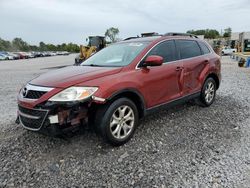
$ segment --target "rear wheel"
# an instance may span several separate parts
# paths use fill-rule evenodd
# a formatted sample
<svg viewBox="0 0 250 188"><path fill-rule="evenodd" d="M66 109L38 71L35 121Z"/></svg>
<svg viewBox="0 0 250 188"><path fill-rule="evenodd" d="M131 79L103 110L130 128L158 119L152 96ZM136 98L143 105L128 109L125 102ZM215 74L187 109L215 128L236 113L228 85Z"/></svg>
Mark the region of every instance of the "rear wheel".
<svg viewBox="0 0 250 188"><path fill-rule="evenodd" d="M138 112L137 108L134 103L130 100L126 98L121 98L116 100L112 103L104 106L97 110L97 112L95 116L95 126L98 131L105 140L111 144L117 146L121 145L129 141L133 134L138 124Z"/></svg>
<svg viewBox="0 0 250 188"><path fill-rule="evenodd" d="M216 93L216 83L214 79L210 77L210 78L207 79L204 84L202 88L200 99L203 105L204 106L208 107L209 106L214 102Z"/></svg>

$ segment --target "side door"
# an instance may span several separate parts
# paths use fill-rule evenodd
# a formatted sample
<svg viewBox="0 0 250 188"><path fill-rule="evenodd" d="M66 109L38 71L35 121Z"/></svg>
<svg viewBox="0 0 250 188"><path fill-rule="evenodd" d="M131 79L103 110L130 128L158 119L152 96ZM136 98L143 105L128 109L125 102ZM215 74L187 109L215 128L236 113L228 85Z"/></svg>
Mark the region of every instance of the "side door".
<svg viewBox="0 0 250 188"><path fill-rule="evenodd" d="M208 63L208 60L204 57L200 47L197 41L193 40L183 39L177 39L176 42L179 54L179 57L183 63L184 71L184 76L183 81L184 79L183 88L183 96L194 93L198 91L199 91L200 87L199 77L206 63Z"/></svg>
<svg viewBox="0 0 250 188"><path fill-rule="evenodd" d="M162 104L177 98L181 97L182 85L182 64L180 61L176 61L177 59L177 55L176 46L174 40L168 40L160 43L155 46L147 55L144 59L151 55L157 55L163 57L164 62L161 66L151 67L140 67L140 73L139 77L141 80L143 87L142 89L146 99L147 103L147 107L152 107L156 105Z"/></svg>

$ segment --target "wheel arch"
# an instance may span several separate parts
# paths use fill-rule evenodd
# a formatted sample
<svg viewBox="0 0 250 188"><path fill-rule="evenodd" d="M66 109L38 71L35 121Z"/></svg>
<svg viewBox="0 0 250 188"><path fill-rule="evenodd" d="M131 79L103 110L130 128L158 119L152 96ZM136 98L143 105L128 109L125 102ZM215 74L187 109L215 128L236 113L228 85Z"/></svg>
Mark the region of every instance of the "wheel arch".
<svg viewBox="0 0 250 188"><path fill-rule="evenodd" d="M220 81L218 75L215 73L211 73L209 74L208 74L205 80L204 79L204 83L208 78L213 78L215 80L216 84L216 88L218 89L220 85Z"/></svg>
<svg viewBox="0 0 250 188"><path fill-rule="evenodd" d="M139 118L141 118L145 116L146 109L145 102L144 98L140 92L135 89L131 89L133 88L129 89L124 89L115 93L108 98L107 100L108 102L112 102L117 99L120 98L125 97L133 101L136 106L138 110L139 116Z"/></svg>

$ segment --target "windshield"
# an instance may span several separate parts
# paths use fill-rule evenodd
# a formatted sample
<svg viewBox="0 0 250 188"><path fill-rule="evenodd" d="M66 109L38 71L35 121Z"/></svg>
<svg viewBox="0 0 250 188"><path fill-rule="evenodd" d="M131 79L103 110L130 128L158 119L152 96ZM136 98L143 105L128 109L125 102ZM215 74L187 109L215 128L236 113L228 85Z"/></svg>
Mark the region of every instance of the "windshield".
<svg viewBox="0 0 250 188"><path fill-rule="evenodd" d="M85 66L112 66L110 67L119 66L125 66L131 63L136 56L147 46L148 42L132 42L130 43L125 43L115 44L103 49L85 61L80 65Z"/></svg>

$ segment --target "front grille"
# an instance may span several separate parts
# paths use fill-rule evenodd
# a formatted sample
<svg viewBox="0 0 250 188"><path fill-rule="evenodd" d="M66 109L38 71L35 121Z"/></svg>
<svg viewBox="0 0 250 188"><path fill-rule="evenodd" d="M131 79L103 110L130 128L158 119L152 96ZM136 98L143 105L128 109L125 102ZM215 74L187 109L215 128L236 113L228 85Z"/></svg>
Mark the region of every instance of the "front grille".
<svg viewBox="0 0 250 188"><path fill-rule="evenodd" d="M21 93L23 98L32 99L38 99L48 92L54 89L55 88L41 86L31 85L33 84L28 84L22 89Z"/></svg>
<svg viewBox="0 0 250 188"><path fill-rule="evenodd" d="M18 107L19 109L19 116L21 123L25 128L33 130L39 130L42 126L47 116L48 112L48 110L35 109L31 109L25 108L19 105Z"/></svg>
<svg viewBox="0 0 250 188"><path fill-rule="evenodd" d="M26 94L25 98L34 99L38 99L46 93L48 92L44 91L40 91L28 90L27 92L27 96Z"/></svg>

